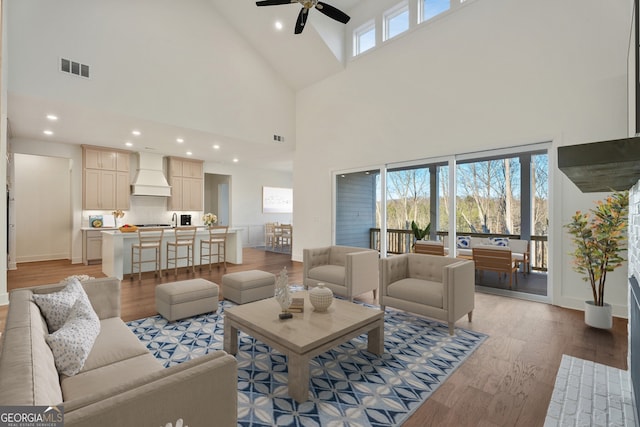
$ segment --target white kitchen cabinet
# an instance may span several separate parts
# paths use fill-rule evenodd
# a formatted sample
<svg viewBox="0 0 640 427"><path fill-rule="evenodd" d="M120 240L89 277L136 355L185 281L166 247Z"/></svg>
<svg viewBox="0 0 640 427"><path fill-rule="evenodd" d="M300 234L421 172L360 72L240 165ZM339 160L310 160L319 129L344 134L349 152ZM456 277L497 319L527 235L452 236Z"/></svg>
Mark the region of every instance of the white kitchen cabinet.
<svg viewBox="0 0 640 427"><path fill-rule="evenodd" d="M184 177L183 180L183 210L188 211L203 211L203 179L191 178Z"/></svg>
<svg viewBox="0 0 640 427"><path fill-rule="evenodd" d="M116 200L117 172L91 169L85 169L84 174L84 199L83 208L89 210L103 210L116 209Z"/></svg>
<svg viewBox="0 0 640 427"><path fill-rule="evenodd" d="M118 209L127 210L130 206L130 181L129 174L130 152L95 147L83 146L83 210L111 210Z"/></svg>
<svg viewBox="0 0 640 427"><path fill-rule="evenodd" d="M168 167L169 173L169 183L172 188L172 196L170 197L168 206L169 210L184 211L202 211L204 203L204 189L203 162L195 160L169 157L169 163Z"/></svg>
<svg viewBox="0 0 640 427"><path fill-rule="evenodd" d="M108 151L96 148L84 148L84 168L99 169L116 170L117 163L116 154L114 151Z"/></svg>
<svg viewBox="0 0 640 427"><path fill-rule="evenodd" d="M83 263L86 265L97 263L100 263L102 259L102 232L98 230L83 230L84 237L83 242Z"/></svg>

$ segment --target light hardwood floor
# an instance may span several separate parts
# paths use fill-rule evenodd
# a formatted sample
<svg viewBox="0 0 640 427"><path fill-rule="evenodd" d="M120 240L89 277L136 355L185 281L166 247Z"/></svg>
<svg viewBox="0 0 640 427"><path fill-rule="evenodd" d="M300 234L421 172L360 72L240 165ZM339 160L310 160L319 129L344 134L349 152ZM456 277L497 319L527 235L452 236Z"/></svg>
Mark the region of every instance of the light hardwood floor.
<svg viewBox="0 0 640 427"><path fill-rule="evenodd" d="M490 335L487 341L455 372L438 389L412 416L404 425L408 427L441 426L543 426L562 353L627 370L627 320L615 318L613 330L605 331L588 328L583 321L583 313L554 306L491 295L476 293L476 307L471 324L464 316L456 325ZM19 264L18 270L8 272L8 290L16 288L56 282L72 274L84 274L102 278L101 266L72 265L67 260ZM152 273L147 273L140 282L126 278L122 283L122 319L127 321L155 315L154 290L156 284L176 280L173 274L156 279ZM302 283L302 264L290 261L290 255L271 253L249 248L244 248L244 264L236 266L229 265L227 272L256 269L277 273L284 267L288 268L290 283ZM210 275L206 268L196 274L220 284L223 269L214 268ZM0 307L0 330L4 330L6 307ZM177 279L194 277L183 269ZM372 294L362 296L364 301L372 302Z"/></svg>

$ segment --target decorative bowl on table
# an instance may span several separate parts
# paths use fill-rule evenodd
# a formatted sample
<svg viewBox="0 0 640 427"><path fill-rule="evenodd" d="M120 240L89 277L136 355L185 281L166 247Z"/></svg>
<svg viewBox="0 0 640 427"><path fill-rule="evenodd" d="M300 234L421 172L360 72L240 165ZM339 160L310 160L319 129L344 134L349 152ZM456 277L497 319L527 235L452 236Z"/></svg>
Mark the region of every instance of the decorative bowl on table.
<svg viewBox="0 0 640 427"><path fill-rule="evenodd" d="M333 299L333 293L330 288L325 287L325 283L318 283L317 286L309 290L308 294L311 305L314 307L314 311L323 312L327 310L332 303Z"/></svg>
<svg viewBox="0 0 640 427"><path fill-rule="evenodd" d="M124 233L127 232L137 232L138 228L137 226L133 225L126 224L120 227L119 226L119 230Z"/></svg>

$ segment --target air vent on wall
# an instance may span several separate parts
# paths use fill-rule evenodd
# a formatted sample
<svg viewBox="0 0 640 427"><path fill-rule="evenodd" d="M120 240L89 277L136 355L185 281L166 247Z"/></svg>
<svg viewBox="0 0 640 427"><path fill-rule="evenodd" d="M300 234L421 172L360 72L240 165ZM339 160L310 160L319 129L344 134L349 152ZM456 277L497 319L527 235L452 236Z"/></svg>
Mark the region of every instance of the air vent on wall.
<svg viewBox="0 0 640 427"><path fill-rule="evenodd" d="M89 65L83 64L64 58L60 58L60 71L81 77L89 78Z"/></svg>

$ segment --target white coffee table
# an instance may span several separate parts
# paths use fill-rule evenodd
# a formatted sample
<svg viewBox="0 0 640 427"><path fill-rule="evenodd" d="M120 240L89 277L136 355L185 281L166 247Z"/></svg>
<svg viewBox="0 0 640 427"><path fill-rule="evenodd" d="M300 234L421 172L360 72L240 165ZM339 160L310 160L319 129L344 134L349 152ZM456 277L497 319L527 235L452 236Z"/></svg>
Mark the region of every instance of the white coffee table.
<svg viewBox="0 0 640 427"><path fill-rule="evenodd" d="M271 298L229 308L224 311L224 350L230 354L236 355L238 348L238 329L287 355L288 363L288 389L290 397L299 402L308 401L309 385L309 363L312 358L366 332L368 333L368 351L379 355L384 353L384 313L378 309L369 308L343 300L335 299L326 312L315 312L309 301L307 291L294 293L294 297L305 297L304 313L294 313L292 319L281 320L277 317L281 311L276 299Z"/></svg>

